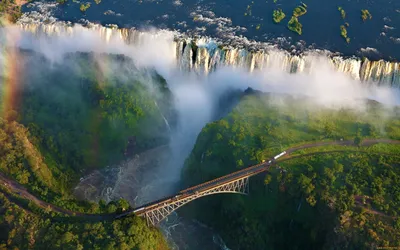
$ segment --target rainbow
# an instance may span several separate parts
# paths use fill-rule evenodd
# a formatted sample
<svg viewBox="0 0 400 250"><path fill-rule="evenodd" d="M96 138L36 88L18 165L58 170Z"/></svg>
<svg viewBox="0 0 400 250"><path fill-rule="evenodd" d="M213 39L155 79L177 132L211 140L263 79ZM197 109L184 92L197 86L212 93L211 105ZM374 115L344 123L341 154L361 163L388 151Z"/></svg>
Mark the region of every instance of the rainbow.
<svg viewBox="0 0 400 250"><path fill-rule="evenodd" d="M20 74L22 71L22 65L19 57L18 50L13 45L18 41L20 37L19 32L8 32L9 24L8 27L3 28L0 33L0 45L2 48L0 62L0 66L2 71L0 77L0 117L6 118L7 114L11 111L17 109L18 99L18 89L20 82Z"/></svg>

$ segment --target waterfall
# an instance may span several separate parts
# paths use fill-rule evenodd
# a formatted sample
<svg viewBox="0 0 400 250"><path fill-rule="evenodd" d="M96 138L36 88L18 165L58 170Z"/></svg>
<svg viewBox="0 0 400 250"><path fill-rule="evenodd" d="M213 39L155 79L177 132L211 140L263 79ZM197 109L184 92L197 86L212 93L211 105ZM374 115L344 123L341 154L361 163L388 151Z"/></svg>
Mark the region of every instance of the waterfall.
<svg viewBox="0 0 400 250"><path fill-rule="evenodd" d="M289 52L266 46L257 50L251 51L245 48L236 48L229 46L217 45L213 39L209 38L194 39L190 38L184 38L182 35L175 32L175 38L171 45L175 54L176 61L182 71L192 71L206 75L218 68L223 66L238 67L246 69L250 72L257 70L280 70L290 73L307 73L313 71L319 63L316 59L321 56L327 58L328 62L338 71L347 74L353 78L365 82L373 82L378 85L384 85L396 87L400 87L400 63L381 60L377 61L371 61L365 58L344 58L326 51L317 50L305 51L300 55L291 55ZM96 24L89 24L86 28L98 33L102 39L108 42L114 39L119 39L128 44L140 44L146 42L148 38L155 39L163 34L164 30L154 33L140 31L134 28L130 29L112 27L107 27ZM19 23L21 29L39 35L45 34L50 35L55 35L60 33L67 34L73 34L78 29L74 26L80 26L63 23L47 24L27 23Z"/></svg>
<svg viewBox="0 0 400 250"><path fill-rule="evenodd" d="M154 103L156 106L160 114L163 119L165 124L168 129L169 132L171 132L171 130L170 125L168 121L163 114L158 105L156 101L154 101Z"/></svg>

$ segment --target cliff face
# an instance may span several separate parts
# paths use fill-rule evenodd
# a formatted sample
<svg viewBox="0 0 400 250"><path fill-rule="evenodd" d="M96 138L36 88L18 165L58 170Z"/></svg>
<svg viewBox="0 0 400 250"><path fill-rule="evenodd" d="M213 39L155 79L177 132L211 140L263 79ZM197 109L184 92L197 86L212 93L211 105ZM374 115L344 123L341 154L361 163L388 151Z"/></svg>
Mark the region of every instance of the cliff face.
<svg viewBox="0 0 400 250"><path fill-rule="evenodd" d="M382 145L366 148L327 146L304 150L297 154L311 154L306 157L300 157L280 163L280 168L273 168L270 173L250 178L250 196L230 194L214 195L197 200L183 209L185 213L215 228L232 249L320 249L334 247L370 248L382 244L395 243L400 232L398 227L393 227L393 217L398 214L400 207L392 191L384 191L385 186L390 189L390 183L397 182L400 175L398 157L398 145ZM203 182L265 160L294 145L299 145L318 141L349 140L356 138L389 138L399 140L398 133L400 129L399 118L375 103L366 101L362 109L338 108L327 108L314 105L311 99L286 96L256 94L245 96L229 115L218 121L208 124L199 135L195 146L185 165L182 176L185 187ZM317 152L337 150L341 152L327 154L312 154ZM364 197L365 203L358 202L357 198ZM388 234L379 233L384 227ZM392 175L388 176L387 167Z"/></svg>

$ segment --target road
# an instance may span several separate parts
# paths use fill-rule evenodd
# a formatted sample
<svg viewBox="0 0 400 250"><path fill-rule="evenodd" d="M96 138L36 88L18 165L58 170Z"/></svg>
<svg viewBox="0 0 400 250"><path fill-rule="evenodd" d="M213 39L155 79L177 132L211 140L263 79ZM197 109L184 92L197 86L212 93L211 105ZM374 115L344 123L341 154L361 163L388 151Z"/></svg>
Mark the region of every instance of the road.
<svg viewBox="0 0 400 250"><path fill-rule="evenodd" d="M6 188L13 193L23 198L33 202L38 206L44 209L50 209L50 211L56 212L65 215L77 217L80 217L91 220L97 220L95 221L106 219L113 217L108 214L88 214L79 212L75 212L70 210L59 207L55 205L42 200L38 198L32 194L23 186L15 181L10 179L0 172L0 184ZM4 193L9 199L14 199L10 194ZM16 203L18 201L15 199Z"/></svg>
<svg viewBox="0 0 400 250"><path fill-rule="evenodd" d="M117 217L130 214L134 212L138 215L145 212L147 210L163 204L173 199L180 199L188 196L194 193L203 191L225 183L231 182L239 178L248 177L255 175L261 172L267 171L274 162L268 163L267 161L232 173L181 191L175 195L171 196L152 202L140 207L128 211ZM70 216L81 217L88 219L93 219L98 220L114 218L116 214L89 214L77 212L62 208L44 201L38 198L27 191L27 189L20 184L0 173L0 183L7 188L13 193L33 202L40 207L59 213ZM299 150L308 148L332 145L354 146L354 142L349 140L345 141L334 141L310 143L304 144L287 149L287 156L278 162L286 161L295 158L318 154L324 154L338 152L343 152L343 150L336 150L321 152L316 152L303 155L297 155L291 156L290 154ZM365 139L360 146L369 146L380 143L396 144L400 144L400 140L380 139ZM139 209L143 209L139 212L135 212Z"/></svg>
<svg viewBox="0 0 400 250"><path fill-rule="evenodd" d="M316 147L333 145L348 146L356 146L353 140L346 140L342 141L335 141L319 142L303 144L298 146L292 147L285 151L289 154L299 150L309 148ZM392 144L400 144L400 140L380 139L367 139L363 140L360 146L371 146L375 144L381 143Z"/></svg>
<svg viewBox="0 0 400 250"><path fill-rule="evenodd" d="M140 215L145 213L158 207L162 207L167 203L174 202L181 200L193 195L234 181L243 178L253 176L265 171L268 171L270 167L277 162L272 159L229 174L212 180L180 191L178 194L161 199L144 205L121 214L120 217L133 213ZM290 156L290 154L296 151L308 148L332 145L351 146L355 146L353 139L345 141L335 141L319 142L304 144L290 148L286 150L286 157L279 162L308 155L322 154L324 153L343 152L343 150L335 150L323 152L310 153L305 155L298 155ZM367 139L362 142L361 146L369 146L380 143L400 144L400 141L387 139Z"/></svg>

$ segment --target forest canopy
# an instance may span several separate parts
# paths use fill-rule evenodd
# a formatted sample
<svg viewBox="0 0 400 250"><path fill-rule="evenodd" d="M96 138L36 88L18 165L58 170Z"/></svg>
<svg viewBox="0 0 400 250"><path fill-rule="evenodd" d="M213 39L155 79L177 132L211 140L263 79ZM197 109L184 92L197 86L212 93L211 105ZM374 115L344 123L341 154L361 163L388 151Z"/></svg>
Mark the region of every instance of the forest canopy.
<svg viewBox="0 0 400 250"><path fill-rule="evenodd" d="M347 140L358 142L352 146L327 146L305 149L294 153L266 174L261 174L250 179L250 196L230 195L222 195L206 197L198 201L196 206L190 204L184 209L185 213L215 228L232 248L249 249L342 249L346 248L359 249L373 249L379 246L399 246L400 232L399 222L400 209L399 190L400 172L399 164L400 144L378 144L367 147L358 146L368 138L389 138L395 140L400 140L400 131L399 108L389 109L373 101L364 102L364 109L332 108L315 105L308 98L269 94L253 93L244 97L231 113L221 120L210 123L202 131L190 156L186 161L182 179L186 181L184 187L203 182L266 160L291 146L323 141L336 141ZM204 208L212 206L212 210Z"/></svg>
<svg viewBox="0 0 400 250"><path fill-rule="evenodd" d="M103 201L96 203L77 200L70 192L84 171L94 168L98 169L119 162L145 150L168 143L166 118L172 122L174 114L170 109L171 98L164 79L152 71L140 71L126 58L119 56L100 55L100 59L119 69L109 73L102 71L93 55L76 53L67 55L59 65L44 60L32 70L27 70L21 80L26 85L14 89L13 99L18 100L13 106L7 105L7 88L0 88L0 165L1 179L14 180L36 198L27 198L27 194L14 191L2 183L0 193L0 249L45 249L51 246L56 249L167 249L167 245L159 230L148 226L143 218L130 216L115 220L110 220L110 214L116 214L131 208L126 200L113 201L107 204ZM20 58L26 62L32 59L32 52L21 52ZM125 67L118 67L123 61ZM98 219L93 221L91 215ZM8 83L3 79L1 84Z"/></svg>

